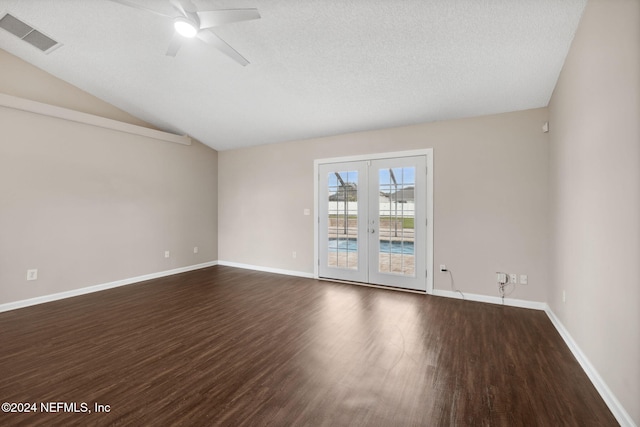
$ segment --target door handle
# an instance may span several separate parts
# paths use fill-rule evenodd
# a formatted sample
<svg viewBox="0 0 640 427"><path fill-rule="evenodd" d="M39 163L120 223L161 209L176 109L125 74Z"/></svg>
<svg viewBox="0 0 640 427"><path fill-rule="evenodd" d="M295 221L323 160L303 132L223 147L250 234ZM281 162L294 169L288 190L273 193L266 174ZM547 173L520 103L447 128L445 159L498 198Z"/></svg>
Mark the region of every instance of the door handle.
<svg viewBox="0 0 640 427"><path fill-rule="evenodd" d="M371 228L370 231L370 233L373 233L371 234L375 233L375 229Z"/></svg>

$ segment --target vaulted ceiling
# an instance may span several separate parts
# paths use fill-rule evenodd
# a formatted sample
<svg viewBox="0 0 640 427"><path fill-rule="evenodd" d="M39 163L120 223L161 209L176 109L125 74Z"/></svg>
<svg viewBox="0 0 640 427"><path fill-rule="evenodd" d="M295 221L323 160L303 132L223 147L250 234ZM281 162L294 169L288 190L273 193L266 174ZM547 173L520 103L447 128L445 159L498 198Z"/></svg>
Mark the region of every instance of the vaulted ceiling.
<svg viewBox="0 0 640 427"><path fill-rule="evenodd" d="M172 19L106 0L0 0L0 17L8 12L60 43L60 47L46 54L0 28L0 48L162 129L187 134L219 150L427 122L544 107L548 103L587 0L251 0L191 0L200 9L258 8L261 19L222 25L213 32L232 46L251 63L243 67L200 39L187 39L175 57L164 55L174 32ZM128 0L133 3L172 16L179 16L168 0Z"/></svg>

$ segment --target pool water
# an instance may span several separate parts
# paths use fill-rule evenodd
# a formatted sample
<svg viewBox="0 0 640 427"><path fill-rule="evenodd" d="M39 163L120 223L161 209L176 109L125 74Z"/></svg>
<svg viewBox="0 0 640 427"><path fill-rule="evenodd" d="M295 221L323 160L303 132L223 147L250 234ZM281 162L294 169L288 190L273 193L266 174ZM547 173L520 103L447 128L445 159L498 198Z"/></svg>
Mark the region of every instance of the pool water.
<svg viewBox="0 0 640 427"><path fill-rule="evenodd" d="M414 254L414 242L401 242L384 240L380 240L380 252L385 253L412 255ZM328 247L329 251L334 252L340 251L343 252L357 252L358 248L357 239L329 239L329 243Z"/></svg>

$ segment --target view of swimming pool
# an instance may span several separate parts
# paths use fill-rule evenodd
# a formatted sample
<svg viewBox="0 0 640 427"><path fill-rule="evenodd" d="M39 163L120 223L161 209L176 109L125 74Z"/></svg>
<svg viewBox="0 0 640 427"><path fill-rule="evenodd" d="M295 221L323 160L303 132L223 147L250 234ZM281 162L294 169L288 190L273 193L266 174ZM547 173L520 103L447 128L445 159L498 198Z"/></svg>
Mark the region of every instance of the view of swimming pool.
<svg viewBox="0 0 640 427"><path fill-rule="evenodd" d="M385 253L412 255L414 254L414 242L406 242L384 240L380 240L380 252ZM331 252L345 251L348 252L356 252L358 248L356 239L329 239L329 243L328 247Z"/></svg>

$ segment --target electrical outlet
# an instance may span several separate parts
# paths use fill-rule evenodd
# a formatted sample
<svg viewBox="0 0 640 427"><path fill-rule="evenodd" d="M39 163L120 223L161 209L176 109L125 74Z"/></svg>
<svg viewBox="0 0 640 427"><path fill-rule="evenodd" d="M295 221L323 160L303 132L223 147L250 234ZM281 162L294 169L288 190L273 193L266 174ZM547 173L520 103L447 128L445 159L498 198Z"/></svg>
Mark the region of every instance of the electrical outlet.
<svg viewBox="0 0 640 427"><path fill-rule="evenodd" d="M164 253L164 257L167 258L171 257L170 256L170 251L165 251Z"/></svg>
<svg viewBox="0 0 640 427"><path fill-rule="evenodd" d="M513 284L517 284L518 282L517 278L517 274L509 274L509 282Z"/></svg>
<svg viewBox="0 0 640 427"><path fill-rule="evenodd" d="M303 208L303 215L307 216L310 215L310 210L309 208L305 208L304 210Z"/></svg>
<svg viewBox="0 0 640 427"><path fill-rule="evenodd" d="M528 276L524 274L521 274L520 277L520 284L525 285L529 284L528 283Z"/></svg>
<svg viewBox="0 0 640 427"><path fill-rule="evenodd" d="M294 251L292 253L292 258L295 258L293 259L297 258L297 253L298 252Z"/></svg>
<svg viewBox="0 0 640 427"><path fill-rule="evenodd" d="M193 248L193 253L196 254L199 252L199 248L197 246Z"/></svg>
<svg viewBox="0 0 640 427"><path fill-rule="evenodd" d="M562 292L562 302L565 303L566 303L566 292L564 289Z"/></svg>
<svg viewBox="0 0 640 427"><path fill-rule="evenodd" d="M446 272L447 270L446 266L445 264L441 264L440 267L440 271L442 272Z"/></svg>
<svg viewBox="0 0 640 427"><path fill-rule="evenodd" d="M499 273L501 272L497 273L497 282L501 284L506 284L507 282L507 278L505 273Z"/></svg>
<svg viewBox="0 0 640 427"><path fill-rule="evenodd" d="M26 280L29 281L37 280L38 272L38 270L36 269L28 269L27 271Z"/></svg>

